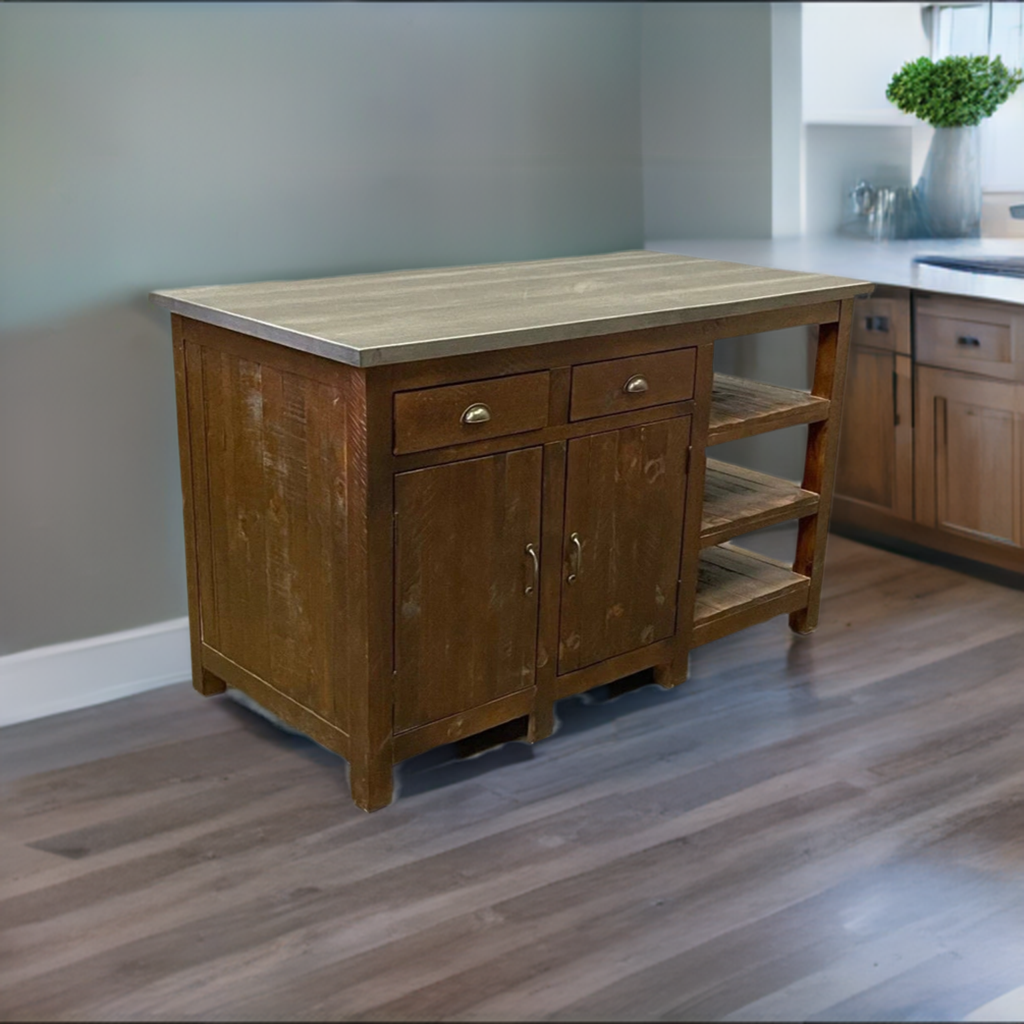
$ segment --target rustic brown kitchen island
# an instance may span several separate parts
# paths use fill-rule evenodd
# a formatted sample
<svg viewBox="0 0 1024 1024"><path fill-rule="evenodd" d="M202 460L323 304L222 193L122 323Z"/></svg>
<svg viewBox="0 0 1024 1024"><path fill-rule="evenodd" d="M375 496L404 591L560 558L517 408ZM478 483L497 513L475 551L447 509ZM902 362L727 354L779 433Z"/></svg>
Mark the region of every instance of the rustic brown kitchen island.
<svg viewBox="0 0 1024 1024"><path fill-rule="evenodd" d="M353 799L368 811L391 802L393 765L428 749L528 715L531 741L551 734L554 701L651 667L666 688L685 680L689 649L784 612L796 632L810 632L817 622L853 298L871 291L868 282L638 251L586 257L155 292L154 300L172 310L194 686L205 695L235 687L349 761ZM812 323L821 325L811 394L713 374L714 340ZM796 424L810 425L802 486L704 457L708 445ZM800 519L793 567L735 547L730 538L788 519Z"/></svg>

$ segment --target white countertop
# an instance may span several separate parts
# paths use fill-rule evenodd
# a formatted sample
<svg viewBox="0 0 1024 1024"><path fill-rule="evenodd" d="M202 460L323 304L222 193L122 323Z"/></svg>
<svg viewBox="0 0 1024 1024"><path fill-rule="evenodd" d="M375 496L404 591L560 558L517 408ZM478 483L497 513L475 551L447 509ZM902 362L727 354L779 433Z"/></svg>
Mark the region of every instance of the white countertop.
<svg viewBox="0 0 1024 1024"><path fill-rule="evenodd" d="M831 274L864 279L879 284L1024 305L1024 279L948 269L913 263L914 257L927 254L958 255L980 254L1024 256L1024 239L922 239L876 242L839 236L753 240L671 240L647 242L645 248L651 251L674 253L780 269Z"/></svg>
<svg viewBox="0 0 1024 1024"><path fill-rule="evenodd" d="M153 300L175 313L361 367L488 351L645 328L680 324L846 298L870 288L869 280L739 265L701 258L639 250L590 256L451 268L428 269L305 280L201 287L153 292Z"/></svg>

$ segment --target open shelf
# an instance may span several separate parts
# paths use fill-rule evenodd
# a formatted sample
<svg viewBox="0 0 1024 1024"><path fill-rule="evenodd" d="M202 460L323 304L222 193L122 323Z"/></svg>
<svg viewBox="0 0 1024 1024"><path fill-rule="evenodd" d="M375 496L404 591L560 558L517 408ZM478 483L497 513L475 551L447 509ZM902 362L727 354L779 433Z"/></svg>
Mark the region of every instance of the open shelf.
<svg viewBox="0 0 1024 1024"><path fill-rule="evenodd" d="M715 373L709 427L708 444L712 445L790 426L825 420L829 416L830 401L804 392L727 375Z"/></svg>
<svg viewBox="0 0 1024 1024"><path fill-rule="evenodd" d="M708 459L705 480L701 541L703 547L717 544L736 536L792 519L813 514L819 506L818 495L786 480L717 460Z"/></svg>
<svg viewBox="0 0 1024 1024"><path fill-rule="evenodd" d="M692 646L697 646L781 614L793 612L807 605L810 579L796 573L780 562L730 544L708 548L702 552L700 560Z"/></svg>

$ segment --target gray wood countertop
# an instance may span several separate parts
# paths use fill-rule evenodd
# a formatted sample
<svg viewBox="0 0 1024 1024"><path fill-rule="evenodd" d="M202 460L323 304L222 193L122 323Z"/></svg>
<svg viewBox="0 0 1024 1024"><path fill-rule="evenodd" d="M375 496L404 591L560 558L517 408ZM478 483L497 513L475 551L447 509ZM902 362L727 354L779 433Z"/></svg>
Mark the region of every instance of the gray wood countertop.
<svg viewBox="0 0 1024 1024"><path fill-rule="evenodd" d="M364 367L500 349L710 319L846 298L872 289L867 281L822 274L771 269L688 256L639 250L591 256L512 263L365 274L319 279L187 288L152 292L153 300L173 312L352 365Z"/></svg>

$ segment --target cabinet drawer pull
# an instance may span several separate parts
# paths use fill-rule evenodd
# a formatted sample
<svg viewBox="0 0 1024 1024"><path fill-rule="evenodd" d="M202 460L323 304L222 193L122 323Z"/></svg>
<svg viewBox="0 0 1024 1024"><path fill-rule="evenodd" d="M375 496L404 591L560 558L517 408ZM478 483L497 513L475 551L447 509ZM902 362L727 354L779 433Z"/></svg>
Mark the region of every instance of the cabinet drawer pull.
<svg viewBox="0 0 1024 1024"><path fill-rule="evenodd" d="M530 543L526 545L526 552L532 560L532 567L533 573L532 582L526 585L524 593L528 595L533 593L538 583L539 577L539 559L537 550L534 544Z"/></svg>
<svg viewBox="0 0 1024 1024"><path fill-rule="evenodd" d="M867 316L865 319L865 329L870 332L875 331L888 333L889 329L889 318L886 316L877 316Z"/></svg>
<svg viewBox="0 0 1024 1024"><path fill-rule="evenodd" d="M640 394L649 391L649 384L645 376L638 374L629 378L626 382L623 388L624 392L630 394Z"/></svg>
<svg viewBox="0 0 1024 1024"><path fill-rule="evenodd" d="M578 533L574 532L570 536L571 551L570 554L570 572L566 579L567 583L574 583L578 577L581 562L582 552L582 548Z"/></svg>
<svg viewBox="0 0 1024 1024"><path fill-rule="evenodd" d="M465 409L461 417L461 423L470 425L489 422L491 419L491 410L486 404L480 403L470 405Z"/></svg>
<svg viewBox="0 0 1024 1024"><path fill-rule="evenodd" d="M957 344L966 347L980 347L981 343L979 338L971 336L958 336L957 340Z"/></svg>

